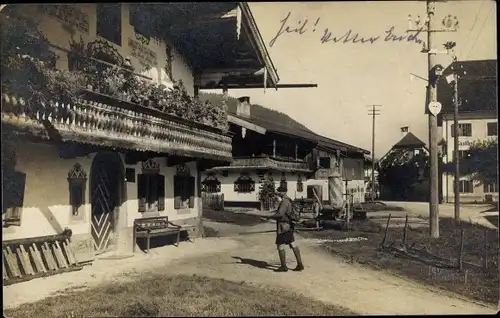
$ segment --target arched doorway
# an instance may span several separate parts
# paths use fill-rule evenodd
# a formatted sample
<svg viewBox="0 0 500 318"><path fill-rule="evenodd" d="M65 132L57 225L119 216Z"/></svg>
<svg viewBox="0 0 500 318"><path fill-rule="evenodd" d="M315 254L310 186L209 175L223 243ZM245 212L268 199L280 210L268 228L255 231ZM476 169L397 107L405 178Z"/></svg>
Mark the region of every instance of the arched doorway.
<svg viewBox="0 0 500 318"><path fill-rule="evenodd" d="M91 214L91 233L93 238L95 253L99 254L112 249L116 244L115 236L117 223L119 216L119 209L125 198L124 193L125 188L124 181L124 168L119 154L110 152L101 152L97 154L92 163L90 174L90 188Z"/></svg>

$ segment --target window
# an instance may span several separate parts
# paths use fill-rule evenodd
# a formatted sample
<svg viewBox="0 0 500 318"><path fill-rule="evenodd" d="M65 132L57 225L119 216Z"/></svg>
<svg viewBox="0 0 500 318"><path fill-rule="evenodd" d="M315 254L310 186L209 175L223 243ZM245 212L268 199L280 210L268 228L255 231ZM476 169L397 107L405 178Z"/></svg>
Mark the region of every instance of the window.
<svg viewBox="0 0 500 318"><path fill-rule="evenodd" d="M468 157L469 157L469 154L470 156L469 150L459 150L459 159L464 159Z"/></svg>
<svg viewBox="0 0 500 318"><path fill-rule="evenodd" d="M497 122L490 122L492 123L487 123L487 136L497 136L497 132L498 124Z"/></svg>
<svg viewBox="0 0 500 318"><path fill-rule="evenodd" d="M241 193L250 193L254 191L255 191L255 182L247 175L241 175L234 183L234 192Z"/></svg>
<svg viewBox="0 0 500 318"><path fill-rule="evenodd" d="M298 175L297 184L297 192L303 192L303 185L302 178L301 174Z"/></svg>
<svg viewBox="0 0 500 318"><path fill-rule="evenodd" d="M217 193L221 191L221 182L213 175L208 175L205 179L201 184L201 190L202 192L211 193Z"/></svg>
<svg viewBox="0 0 500 318"><path fill-rule="evenodd" d="M469 180L460 180L459 185L459 192L462 193L473 193L473 181Z"/></svg>
<svg viewBox="0 0 500 318"><path fill-rule="evenodd" d="M195 188L195 177L184 175L175 175L174 178L174 208L177 209L194 208Z"/></svg>
<svg viewBox="0 0 500 318"><path fill-rule="evenodd" d="M135 32L147 38L148 42L149 40L151 31L149 26L151 25L150 20L151 18L146 11L140 9L137 5L129 4L129 24L134 27Z"/></svg>
<svg viewBox="0 0 500 318"><path fill-rule="evenodd" d="M157 211L165 211L165 177L159 174L160 169L158 164L154 160L150 159L142 164L142 174L139 174L137 179L138 207L139 212L146 212L146 210L154 209L155 203L156 205Z"/></svg>
<svg viewBox="0 0 500 318"><path fill-rule="evenodd" d="M286 176L285 172L283 172L281 177L280 184L279 188L283 191L288 191Z"/></svg>
<svg viewBox="0 0 500 318"><path fill-rule="evenodd" d="M484 193L496 193L498 192L498 188L496 183L486 183L483 185Z"/></svg>
<svg viewBox="0 0 500 318"><path fill-rule="evenodd" d="M318 162L319 168L323 168L327 169L331 168L331 162L330 157L320 157L319 160L319 164Z"/></svg>
<svg viewBox="0 0 500 318"><path fill-rule="evenodd" d="M3 182L2 215L3 226L21 226L21 213L24 201L24 197L26 181L26 174L21 172L14 171L4 168Z"/></svg>
<svg viewBox="0 0 500 318"><path fill-rule="evenodd" d="M121 46L122 23L121 16L121 4L111 3L103 3L101 4L97 4L97 35L109 41Z"/></svg>
<svg viewBox="0 0 500 318"><path fill-rule="evenodd" d="M468 123L463 123L465 124L458 124L458 136L462 136L471 137L472 135L472 124ZM451 127L451 136L454 137L454 124L452 124Z"/></svg>

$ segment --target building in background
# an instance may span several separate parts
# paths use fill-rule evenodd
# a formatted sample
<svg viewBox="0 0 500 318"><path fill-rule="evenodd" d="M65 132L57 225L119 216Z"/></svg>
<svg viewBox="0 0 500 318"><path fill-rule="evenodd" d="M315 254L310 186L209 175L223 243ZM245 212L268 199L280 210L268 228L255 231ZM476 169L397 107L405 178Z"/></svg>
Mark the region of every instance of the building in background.
<svg viewBox="0 0 500 318"><path fill-rule="evenodd" d="M429 167L428 156L429 152L424 142L414 135L409 129L409 127L402 127L401 132L402 138L378 161L379 175L380 197L382 200L399 201L417 201L424 202L428 200L429 194Z"/></svg>
<svg viewBox="0 0 500 318"><path fill-rule="evenodd" d="M459 158L467 157L469 149L472 143L479 140L482 141L490 139L498 138L498 119L497 114L491 111L471 111L467 112L460 112L458 117L459 145ZM466 176L461 176L459 186L460 198L461 202L479 202L486 201L488 195L493 201L498 201L498 183L487 183L483 184L476 180L471 180ZM453 114L442 114L444 137L446 141L446 148L444 158L444 162L450 163L453 162L454 144L454 133ZM446 202L454 202L454 177L453 173L445 172L442 177L443 192Z"/></svg>
<svg viewBox="0 0 500 318"><path fill-rule="evenodd" d="M227 113L223 104L202 103L196 98L199 90L223 81L226 85L264 82L269 87L276 87L278 78L247 3L197 3L183 3L153 4L35 4L9 5L1 11L2 27L2 167L3 176L2 239L4 243L34 240L40 241L69 229L77 260L81 262L92 260L98 254L112 251L131 252L134 244L133 226L135 219L163 216L178 225L201 225L200 170L232 161L231 137L228 133ZM242 72L242 59L248 73Z"/></svg>
<svg viewBox="0 0 500 318"><path fill-rule="evenodd" d="M238 98L236 113L229 113L230 131L233 135L232 144L234 161L229 165L222 165L206 170L203 175L202 187L208 196L223 196L224 206L231 207L272 208L259 199L260 185L266 180L273 181L276 188L280 186L286 188L289 197L293 199L313 198L313 194L310 186L318 186L320 199L328 205L341 199L346 191L353 194L354 200L364 202L364 155L369 151L318 135L305 128L294 127L283 122L271 121L253 115L249 97Z"/></svg>
<svg viewBox="0 0 500 318"><path fill-rule="evenodd" d="M458 118L459 144L459 157L467 157L467 151L473 142L497 138L498 132L497 67L497 60L477 60L475 61L461 61L451 64L443 73L443 77L438 83L438 100L443 104L443 110L437 120L442 128L445 150L443 154L443 161L450 164L453 160L454 142L453 106L454 94L453 86L446 81L446 76L453 74L452 68L464 70L465 74L460 77L458 83L459 114ZM498 202L498 183L482 184L478 181L472 181L466 176L461 176L459 186L461 202L483 201L492 199ZM454 177L452 172L444 172L442 176L442 185L445 202L454 202L454 188L453 183Z"/></svg>

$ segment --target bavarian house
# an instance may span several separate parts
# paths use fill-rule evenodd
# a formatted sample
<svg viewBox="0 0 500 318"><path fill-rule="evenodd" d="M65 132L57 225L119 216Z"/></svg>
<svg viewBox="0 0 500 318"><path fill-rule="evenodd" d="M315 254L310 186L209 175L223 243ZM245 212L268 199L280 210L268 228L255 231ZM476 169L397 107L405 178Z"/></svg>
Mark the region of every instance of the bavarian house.
<svg viewBox="0 0 500 318"><path fill-rule="evenodd" d="M176 229L193 229L196 237L201 219L201 170L230 163L232 159L232 141L225 104L202 103L197 97L199 89L217 86L224 88L237 84L264 82L267 87L276 87L278 77L266 50L247 3L229 3L101 4L10 4L1 11L2 47L2 159L3 181L2 231L4 257L10 260L9 270L4 267L4 278L61 268L94 259L96 255L106 252L130 253L136 245L137 220L148 218L158 219L156 226L172 226ZM58 266L49 266L46 252L51 248ZM63 240L47 246L63 233ZM21 273L15 273L16 260Z"/></svg>
<svg viewBox="0 0 500 318"><path fill-rule="evenodd" d="M229 129L233 136L232 141L233 162L229 164L222 164L204 171L202 185L203 195L206 203L214 202L214 206L223 201L224 207L241 207L268 210L274 207L274 202L264 194L280 188L285 188L290 199L314 199L312 188L316 188L316 194L323 204L336 207L341 205L347 192L352 195L355 202L364 202L365 191L364 180L364 155L370 152L360 148L318 135L309 130L291 127L285 123L271 121L255 116L252 112L252 105L248 97L240 97L235 113L228 113ZM269 183L275 189L265 189Z"/></svg>

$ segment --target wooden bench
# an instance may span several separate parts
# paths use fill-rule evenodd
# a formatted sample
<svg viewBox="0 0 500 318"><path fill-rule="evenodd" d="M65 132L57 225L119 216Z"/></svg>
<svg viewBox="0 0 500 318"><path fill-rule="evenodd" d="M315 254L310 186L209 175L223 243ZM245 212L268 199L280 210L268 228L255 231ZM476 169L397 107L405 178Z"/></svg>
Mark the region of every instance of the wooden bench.
<svg viewBox="0 0 500 318"><path fill-rule="evenodd" d="M175 234L177 235L177 239L176 246L179 246L180 238L180 233L183 231L193 230L197 227L193 225L187 225L183 226L177 225L169 221L167 216L162 216L160 217L151 217L135 219L134 221L133 234L133 250L135 253L135 247L137 238L146 238L147 242L146 252L149 252L150 246L150 241L151 237L164 236ZM188 239L192 242L191 237L188 235Z"/></svg>

